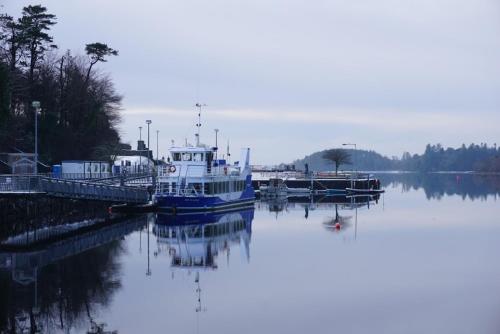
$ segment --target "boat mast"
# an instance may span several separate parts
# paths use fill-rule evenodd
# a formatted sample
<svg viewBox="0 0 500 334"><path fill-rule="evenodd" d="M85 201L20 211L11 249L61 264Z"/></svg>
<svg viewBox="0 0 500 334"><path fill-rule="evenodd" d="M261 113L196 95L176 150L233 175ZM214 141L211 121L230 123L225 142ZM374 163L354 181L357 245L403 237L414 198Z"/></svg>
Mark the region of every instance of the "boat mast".
<svg viewBox="0 0 500 334"><path fill-rule="evenodd" d="M206 106L206 104L195 103L197 104L195 106L199 109L198 112L198 122L196 125L197 129L196 138L196 146L199 147L200 145L200 136L201 118L201 113L202 107Z"/></svg>

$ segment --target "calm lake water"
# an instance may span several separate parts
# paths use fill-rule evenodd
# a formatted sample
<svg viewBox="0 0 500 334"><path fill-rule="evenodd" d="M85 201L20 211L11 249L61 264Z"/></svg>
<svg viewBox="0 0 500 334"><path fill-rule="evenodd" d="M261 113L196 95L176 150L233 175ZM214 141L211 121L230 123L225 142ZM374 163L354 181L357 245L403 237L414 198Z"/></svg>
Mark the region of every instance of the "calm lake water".
<svg viewBox="0 0 500 334"><path fill-rule="evenodd" d="M381 175L386 191L379 199L359 198L323 198L255 203L255 208L214 216L176 217L151 215L138 217L120 225L93 232L74 239L69 245L61 244L30 253L4 253L0 255L1 294L0 299L0 328L7 332L9 324L16 323L17 329L36 325L43 333L64 332L86 333L95 324L106 324L105 329L122 333L475 333L499 333L500 326L500 178L487 178L462 175L387 175Z"/></svg>

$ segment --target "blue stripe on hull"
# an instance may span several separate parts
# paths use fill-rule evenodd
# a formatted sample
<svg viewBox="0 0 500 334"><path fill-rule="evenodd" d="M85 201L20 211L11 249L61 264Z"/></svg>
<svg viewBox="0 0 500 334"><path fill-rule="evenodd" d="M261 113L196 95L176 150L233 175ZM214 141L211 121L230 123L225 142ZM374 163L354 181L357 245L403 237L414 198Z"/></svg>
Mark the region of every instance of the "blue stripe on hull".
<svg viewBox="0 0 500 334"><path fill-rule="evenodd" d="M183 212L192 211L201 211L220 210L231 209L237 207L252 205L255 199L255 194L253 188L248 185L237 200L226 201L217 196L182 196L162 195L160 194L156 195L156 202L159 209L163 211Z"/></svg>

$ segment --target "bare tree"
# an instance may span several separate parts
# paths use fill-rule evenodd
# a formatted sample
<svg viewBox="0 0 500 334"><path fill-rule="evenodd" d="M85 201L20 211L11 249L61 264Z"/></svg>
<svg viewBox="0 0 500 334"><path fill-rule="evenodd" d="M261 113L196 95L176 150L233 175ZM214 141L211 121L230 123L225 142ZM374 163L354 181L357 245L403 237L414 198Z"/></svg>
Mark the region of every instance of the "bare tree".
<svg viewBox="0 0 500 334"><path fill-rule="evenodd" d="M343 149L331 149L324 152L322 158L330 161L335 164L335 169L336 175L338 174L338 170L340 166L340 165L347 164L351 164L351 156L349 152Z"/></svg>

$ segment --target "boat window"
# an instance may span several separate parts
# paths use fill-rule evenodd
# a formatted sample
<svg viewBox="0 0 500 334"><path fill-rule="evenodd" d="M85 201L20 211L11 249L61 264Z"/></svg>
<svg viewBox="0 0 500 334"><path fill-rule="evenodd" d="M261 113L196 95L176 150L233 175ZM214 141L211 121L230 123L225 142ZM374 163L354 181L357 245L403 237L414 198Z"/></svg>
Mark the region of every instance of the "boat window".
<svg viewBox="0 0 500 334"><path fill-rule="evenodd" d="M182 153L182 161L190 161L192 160L192 156L191 153Z"/></svg>
<svg viewBox="0 0 500 334"><path fill-rule="evenodd" d="M193 153L193 161L198 162L203 161L203 153Z"/></svg>
<svg viewBox="0 0 500 334"><path fill-rule="evenodd" d="M181 154L179 153L173 153L173 161L181 161Z"/></svg>
<svg viewBox="0 0 500 334"><path fill-rule="evenodd" d="M208 173L211 173L212 164L213 156L212 152L207 152L206 154L207 170Z"/></svg>
<svg viewBox="0 0 500 334"><path fill-rule="evenodd" d="M202 184L200 183L193 183L193 185L192 183L193 187L196 191L197 192L201 192L201 188Z"/></svg>

